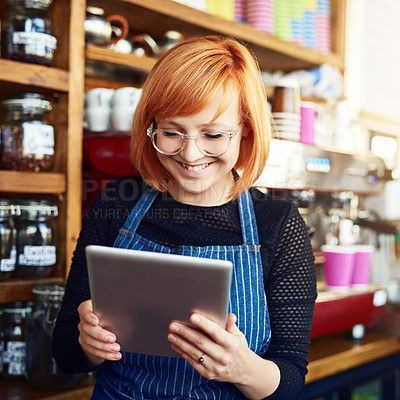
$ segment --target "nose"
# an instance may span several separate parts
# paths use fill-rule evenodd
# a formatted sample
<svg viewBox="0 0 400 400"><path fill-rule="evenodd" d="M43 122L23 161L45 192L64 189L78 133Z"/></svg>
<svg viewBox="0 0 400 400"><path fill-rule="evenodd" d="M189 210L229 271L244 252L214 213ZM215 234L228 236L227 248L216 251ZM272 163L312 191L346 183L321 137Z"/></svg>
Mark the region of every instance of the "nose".
<svg viewBox="0 0 400 400"><path fill-rule="evenodd" d="M181 158L182 158L189 163L192 162L196 161L204 157L204 154L201 152L196 143L196 137L190 137L186 137L185 145L183 149L180 153Z"/></svg>

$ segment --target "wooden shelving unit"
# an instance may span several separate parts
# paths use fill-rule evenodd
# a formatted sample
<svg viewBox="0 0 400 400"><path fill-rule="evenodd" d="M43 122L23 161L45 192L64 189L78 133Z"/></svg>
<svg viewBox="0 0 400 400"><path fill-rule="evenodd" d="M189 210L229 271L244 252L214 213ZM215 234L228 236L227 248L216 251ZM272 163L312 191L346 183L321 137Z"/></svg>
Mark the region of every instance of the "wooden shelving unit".
<svg viewBox="0 0 400 400"><path fill-rule="evenodd" d="M117 53L113 51L103 47L91 45L87 45L85 53L86 60L90 60L102 63L112 64L114 67L123 66L131 68L140 71L149 72L157 61L157 59L145 56L139 57L133 54L127 54Z"/></svg>
<svg viewBox="0 0 400 400"><path fill-rule="evenodd" d="M49 117L55 129L55 138L56 146L53 167L50 172L28 172L0 170L0 197L15 198L23 197L52 199L60 210L57 219L57 267L49 280L64 281L81 226L81 163L84 78L84 36L85 2L81 0L56 0L49 11L52 22L52 31L58 42L52 66L50 67L4 59L0 59L0 95L19 92L41 92L52 100L53 109ZM12 279L0 283L0 304L29 300L33 297L31 291L34 281ZM5 0L0 0L1 16L5 15L6 5Z"/></svg>
<svg viewBox="0 0 400 400"><path fill-rule="evenodd" d="M10 303L18 301L26 301L32 299L32 290L35 280L27 280L23 281L19 280L9 280L1 283L0 298L0 303ZM59 277L60 278L47 278L46 281L53 282L63 282L63 278Z"/></svg>
<svg viewBox="0 0 400 400"><path fill-rule="evenodd" d="M15 171L8 171L0 170L0 192L13 194L11 193L52 194L62 194L66 192L66 176L62 173L53 172L45 173L46 172L38 173L31 173Z"/></svg>
<svg viewBox="0 0 400 400"><path fill-rule="evenodd" d="M50 89L55 91L68 92L69 88L69 72L65 70L57 68L53 68L37 65L24 63L5 59L0 59L0 81L5 82L31 86Z"/></svg>
<svg viewBox="0 0 400 400"><path fill-rule="evenodd" d="M217 34L235 37L250 47L258 59L262 69L272 71L277 70L288 71L313 68L327 62L344 70L344 24L345 0L331 0L332 52L325 54L289 43L255 29L248 24L231 22L170 0L55 0L51 9L52 29L58 40L58 47L53 67L46 67L0 59L0 96L16 91L37 91L53 97L52 121L56 132L56 158L52 172L35 173L0 170L0 197L25 196L52 196L57 200L59 208L58 227L58 256L59 264L56 275L50 280L63 281L67 273L81 226L82 174L83 99L84 91L97 86L117 88L124 86L140 86L144 77L156 62L155 58L118 54L108 49L95 46L85 46L84 35L84 23L87 4L104 8L106 15L120 14L126 17L133 34L147 33L156 39L161 38L166 31L171 29L179 31L186 37L210 34ZM31 299L32 281L9 280L0 283L0 304ZM44 393L32 390L23 382L17 382L0 387L0 399L12 392L17 393L20 399L42 399L48 397ZM90 398L91 386L54 395L50 398L65 399ZM0 0L1 16L5 8L5 0Z"/></svg>
<svg viewBox="0 0 400 400"><path fill-rule="evenodd" d="M130 26L138 33L146 32L156 37L161 37L167 30L172 29L182 32L186 36L194 36L208 34L220 34L234 37L248 44L256 54L262 68L269 70L278 70L289 71L299 69L308 69L326 63L336 66L344 70L343 41L345 0L332 0L332 24L334 28L332 32L332 53L324 54L312 49L308 49L282 40L278 38L260 31L245 23L231 22L210 14L192 8L170 0L149 0L145 2L138 0L122 0L118 2L111 2L107 0L97 0L88 3L104 8L107 14L113 14L118 13L124 15L128 20Z"/></svg>

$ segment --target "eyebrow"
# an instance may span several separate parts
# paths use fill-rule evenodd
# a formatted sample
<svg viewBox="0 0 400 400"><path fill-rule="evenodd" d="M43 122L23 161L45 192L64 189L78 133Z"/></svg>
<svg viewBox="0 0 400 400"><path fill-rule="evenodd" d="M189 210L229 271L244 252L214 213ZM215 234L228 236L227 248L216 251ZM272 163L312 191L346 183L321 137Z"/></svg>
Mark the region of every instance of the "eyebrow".
<svg viewBox="0 0 400 400"><path fill-rule="evenodd" d="M229 127L223 124L219 123L215 123L209 122L211 123L206 123L196 127L199 129L203 128L210 128L225 129L229 129ZM180 124L173 121L170 121L166 120L168 121L163 121L158 124L162 126L164 124L171 125L178 129L180 129L184 131L186 131L184 127L180 125Z"/></svg>

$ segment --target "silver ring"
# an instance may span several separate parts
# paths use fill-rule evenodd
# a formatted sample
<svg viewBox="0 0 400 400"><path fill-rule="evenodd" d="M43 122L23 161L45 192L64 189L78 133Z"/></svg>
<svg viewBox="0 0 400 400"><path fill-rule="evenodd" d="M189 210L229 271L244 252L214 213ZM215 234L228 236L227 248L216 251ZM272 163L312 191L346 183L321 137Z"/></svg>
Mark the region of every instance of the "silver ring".
<svg viewBox="0 0 400 400"><path fill-rule="evenodd" d="M198 359L199 363L203 363L204 361L204 357L205 353L203 353L203 355Z"/></svg>

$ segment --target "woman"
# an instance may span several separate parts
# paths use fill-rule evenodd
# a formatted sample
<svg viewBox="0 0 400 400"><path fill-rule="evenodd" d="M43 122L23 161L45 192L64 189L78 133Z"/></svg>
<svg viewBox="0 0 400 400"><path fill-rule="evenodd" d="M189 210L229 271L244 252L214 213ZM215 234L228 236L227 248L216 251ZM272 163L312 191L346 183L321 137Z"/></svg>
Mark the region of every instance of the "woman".
<svg viewBox="0 0 400 400"><path fill-rule="evenodd" d="M304 223L298 211L288 202L270 197L251 187L264 169L268 152L270 131L266 99L257 65L249 51L235 40L214 37L188 39L172 49L159 60L146 80L133 122L131 149L132 160L142 177L124 177L111 182L95 201L84 223L72 264L62 308L58 317L53 342L55 358L66 372L96 370L97 381L93 395L94 399L237 399L248 398L295 399L301 390L307 370L307 347L316 294L314 259ZM167 358L122 352L115 334L102 328L92 310L84 249L89 243L149 251L170 252L195 256L200 251L209 250L209 256L216 259L222 251L234 265L229 314L226 327L222 327L196 312L189 317L196 330L172 320L167 339L179 357Z"/></svg>

